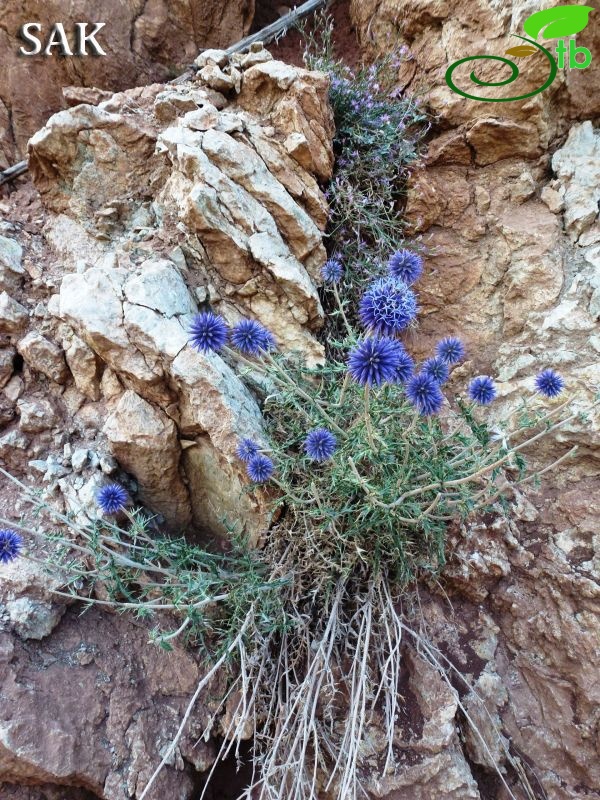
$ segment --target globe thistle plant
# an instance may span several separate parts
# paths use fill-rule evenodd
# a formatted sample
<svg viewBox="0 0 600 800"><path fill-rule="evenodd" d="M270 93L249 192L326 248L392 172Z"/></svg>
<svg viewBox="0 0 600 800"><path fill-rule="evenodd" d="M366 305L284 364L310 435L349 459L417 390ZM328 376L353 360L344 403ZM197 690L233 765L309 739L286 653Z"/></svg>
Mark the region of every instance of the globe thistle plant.
<svg viewBox="0 0 600 800"><path fill-rule="evenodd" d="M343 267L341 262L335 258L329 258L322 268L322 277L326 284L336 284L340 282L343 274Z"/></svg>
<svg viewBox="0 0 600 800"><path fill-rule="evenodd" d="M246 465L247 473L251 480L257 484L264 483L272 477L274 470L274 465L271 459L264 455L259 453L250 458Z"/></svg>
<svg viewBox="0 0 600 800"><path fill-rule="evenodd" d="M325 428L318 428L309 433L304 443L304 448L308 456L311 460L321 462L329 460L332 456L337 446L337 442L336 438L330 431Z"/></svg>
<svg viewBox="0 0 600 800"><path fill-rule="evenodd" d="M275 340L272 334L265 326L254 320L242 320L233 329L231 333L231 340L233 345L242 353L246 355L257 356L262 352L266 352L275 348Z"/></svg>
<svg viewBox="0 0 600 800"><path fill-rule="evenodd" d="M457 363L463 359L465 355L465 348L461 340L455 337L446 337L439 341L436 347L436 356L441 359L449 365L452 365Z"/></svg>
<svg viewBox="0 0 600 800"><path fill-rule="evenodd" d="M249 438L243 438L239 443L236 449L236 454L243 462L247 463L255 456L259 453L260 447L256 442Z"/></svg>
<svg viewBox="0 0 600 800"><path fill-rule="evenodd" d="M449 368L447 363L439 357L428 358L422 365L422 372L432 378L437 383L440 385L444 384L448 380L449 374Z"/></svg>
<svg viewBox="0 0 600 800"><path fill-rule="evenodd" d="M22 552L23 546L23 539L19 533L11 529L0 529L0 564L6 564L18 558Z"/></svg>
<svg viewBox="0 0 600 800"><path fill-rule="evenodd" d="M426 416L436 414L440 411L444 398L437 381L428 374L422 372L413 376L409 381L407 385L406 392L408 398L421 415Z"/></svg>
<svg viewBox="0 0 600 800"><path fill-rule="evenodd" d="M228 330L226 322L222 317L211 312L204 312L195 316L190 328L190 340L193 347L200 352L206 353L220 350L226 342L228 337Z"/></svg>
<svg viewBox="0 0 600 800"><path fill-rule="evenodd" d="M417 303L415 294L404 282L396 278L383 278L377 280L370 285L360 301L359 312L360 319L365 328L374 333L384 335L390 335L398 333L407 328L415 319L417 315Z"/></svg>
<svg viewBox="0 0 600 800"><path fill-rule="evenodd" d="M395 369L395 382L402 383L406 383L413 374L415 366L414 361L401 344L397 342L398 346L397 357L398 355L398 362Z"/></svg>
<svg viewBox="0 0 600 800"><path fill-rule="evenodd" d="M481 405L488 405L497 397L497 391L493 379L488 376L478 376L471 381L468 388L468 395L472 400Z"/></svg>
<svg viewBox="0 0 600 800"><path fill-rule="evenodd" d="M372 337L359 342L349 353L347 364L350 375L357 383L367 386L379 386L386 382L394 383L399 381L399 371L401 367L400 348L395 340L385 337Z"/></svg>
<svg viewBox="0 0 600 800"><path fill-rule="evenodd" d="M401 280L407 285L411 285L417 281L423 272L423 260L418 254L406 249L402 249L393 253L388 262L388 270L391 276Z"/></svg>
<svg viewBox="0 0 600 800"><path fill-rule="evenodd" d="M97 494L96 499L98 506L104 514L113 515L123 510L126 506L129 499L127 491L119 484L113 483L105 486L100 489Z"/></svg>
<svg viewBox="0 0 600 800"><path fill-rule="evenodd" d="M555 398L563 391L565 384L563 379L558 373L551 369L545 369L535 377L535 385L538 392L549 398Z"/></svg>

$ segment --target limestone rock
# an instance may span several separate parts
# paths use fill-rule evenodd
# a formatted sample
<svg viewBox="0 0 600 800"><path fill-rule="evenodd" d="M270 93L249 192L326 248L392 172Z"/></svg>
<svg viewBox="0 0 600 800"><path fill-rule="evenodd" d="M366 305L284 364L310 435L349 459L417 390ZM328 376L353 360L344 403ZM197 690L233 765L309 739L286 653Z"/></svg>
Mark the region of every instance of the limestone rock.
<svg viewBox="0 0 600 800"><path fill-rule="evenodd" d="M35 370L43 374L50 379L61 384L66 382L68 373L64 355L61 347L35 331L31 331L17 344L17 349L25 361Z"/></svg>
<svg viewBox="0 0 600 800"><path fill-rule="evenodd" d="M40 640L49 635L56 626L64 613L65 607L53 605L23 597L5 603L11 626L22 639L29 639Z"/></svg>
<svg viewBox="0 0 600 800"><path fill-rule="evenodd" d="M368 789L372 796L389 800L403 800L408 797L426 800L435 797L443 797L452 800L480 800L481 796L468 764L461 750L454 720L457 708L457 697L439 674L410 648L406 648L402 655L407 674L404 684L405 717L394 728L394 743L398 749L400 766L393 774L380 776L377 771L368 780ZM379 731L374 730L372 742L376 751L385 752L386 743L379 741L383 738Z"/></svg>
<svg viewBox="0 0 600 800"><path fill-rule="evenodd" d="M5 333L12 334L20 332L27 326L28 320L28 313L26 309L9 295L5 290L0 295L0 333Z"/></svg>
<svg viewBox="0 0 600 800"><path fill-rule="evenodd" d="M600 133L595 131L590 120L572 127L565 145L556 152L552 159L552 167L563 190L560 194L564 204L564 219L567 232L575 239L587 228L597 221L599 216L600 190Z"/></svg>
<svg viewBox="0 0 600 800"><path fill-rule="evenodd" d="M132 391L127 391L122 396L114 411L108 419L103 429L111 445L113 453L123 468L132 474L138 482L140 498L153 510L163 515L170 525L182 528L189 524L191 518L190 499L179 472L180 449L175 424L165 414Z"/></svg>
<svg viewBox="0 0 600 800"><path fill-rule="evenodd" d="M25 156L27 139L44 124L49 116L69 103L99 102L102 96L97 87L114 92L130 87L167 79L183 71L202 49L227 46L243 38L249 30L254 14L254 0L238 0L224 4L213 0L193 0L189 3L160 0L141 4L135 0L111 0L95 18L107 23L95 37L107 56L78 58L76 70L71 58L58 56L54 47L53 57L25 57L19 53L19 47L30 49L30 45L17 35L23 20L40 22L44 46L53 24L63 22L72 49L75 44L75 22L88 21L87 34L94 30L85 0L75 0L58 15L54 9L26 0L18 7L5 9L5 26L0 34L0 43L4 57L4 67L0 81L0 129L7 132L0 142L0 160L3 166ZM63 86L68 88L67 98L63 94Z"/></svg>
<svg viewBox="0 0 600 800"><path fill-rule="evenodd" d="M50 429L58 422L58 415L52 403L47 398L30 398L26 399L20 399L17 403L17 407L20 418L19 426L23 432L30 433L36 433Z"/></svg>
<svg viewBox="0 0 600 800"><path fill-rule="evenodd" d="M4 387L12 377L14 369L14 358L16 354L15 348L10 347L0 348L0 388Z"/></svg>
<svg viewBox="0 0 600 800"><path fill-rule="evenodd" d="M294 133L301 134L305 137L311 158L310 169L322 180L327 180L331 175L333 164L333 152L331 143L333 131L333 123L331 115L327 113L328 104L327 99L329 81L327 77L318 73L298 69L277 61L256 64L245 71L239 102L241 107L259 116L269 118L275 127L288 135Z"/></svg>
<svg viewBox="0 0 600 800"><path fill-rule="evenodd" d="M208 65L210 62L220 67L224 67L229 61L229 56L225 50L214 49L210 49L203 50L197 57L194 62L197 67L201 69Z"/></svg>
<svg viewBox="0 0 600 800"><path fill-rule="evenodd" d="M21 246L16 240L0 235L0 290L9 292L14 291L19 287L23 279L25 272L22 261L23 250Z"/></svg>
<svg viewBox="0 0 600 800"><path fill-rule="evenodd" d="M282 347L303 350L311 363L322 359L322 350L309 333L322 324L323 313L315 290L326 255L320 236L326 222L326 203L315 179L330 176L332 161L331 136L334 129L326 100L327 82L324 76L269 60L240 71L240 99L228 101L202 80L168 89L157 85L118 95L96 107L84 105L57 114L30 141L30 169L46 203L58 214L46 234L75 261L87 250L86 263L96 269L115 265L115 257L103 242L135 228L139 205L151 185L157 222L149 229L176 248L182 245L201 281L212 285L211 300L232 322L248 312L273 329ZM271 70L262 78L274 81L274 88L251 103L259 69ZM144 365L129 363L127 370L140 377ZM81 269L64 278L76 285L81 278ZM221 69L208 57L204 69ZM234 75L232 63L222 65L226 75ZM77 249L62 243L79 239ZM127 268L127 258L122 257L119 268ZM114 284L119 271L109 279Z"/></svg>
<svg viewBox="0 0 600 800"><path fill-rule="evenodd" d="M85 396L92 400L100 399L99 370L98 360L93 350L86 345L84 341L77 336L71 335L69 339L65 344L65 354L67 363L77 387Z"/></svg>

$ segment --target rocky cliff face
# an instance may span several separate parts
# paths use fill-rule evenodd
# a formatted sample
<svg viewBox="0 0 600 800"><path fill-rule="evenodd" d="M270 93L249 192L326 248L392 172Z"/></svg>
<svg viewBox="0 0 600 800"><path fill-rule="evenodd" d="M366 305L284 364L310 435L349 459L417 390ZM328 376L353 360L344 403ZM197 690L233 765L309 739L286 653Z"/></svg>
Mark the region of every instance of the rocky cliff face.
<svg viewBox="0 0 600 800"><path fill-rule="evenodd" d="M412 176L405 207L411 233L423 242L429 255L420 294L425 313L415 345L425 352L439 335L460 333L467 337L472 373L491 371L501 379L501 401L494 410L501 419L517 407L532 369L552 364L568 375L571 391L583 408L600 386L600 311L599 134L593 123L599 111L597 94L591 90L599 75L597 54L589 70L561 70L551 88L528 100L504 103L477 103L451 92L443 77L450 63L471 54L501 54L517 41L508 35L520 31L522 20L538 8L530 4L473 2L424 4L389 1L350 4L361 45L370 53L389 49L393 42L407 45L410 55L399 73L399 85L420 95L437 116L423 165ZM600 627L597 519L599 421L597 416L565 429L536 456L546 465L578 443L578 455L544 477L541 491L527 490L510 530L478 525L458 540L454 563L447 572L452 606L430 598L422 608L426 622L456 666L469 674L490 711L510 737L512 752L528 774L534 796L543 791L552 800L594 797L600 784L596 738L598 693L595 679ZM436 758L420 755L421 773L409 790L402 778L389 780L390 798L433 797L439 779L442 797L508 797L506 788L486 774L490 758L470 734L465 750L470 766L462 763L458 788L450 790L458 762L440 779ZM544 82L548 68L534 61L529 67L521 60L522 79L505 89L488 90L486 96L503 96L530 91ZM597 25L591 24L576 39L596 54L600 51ZM497 67L485 79L502 80ZM485 716L479 708L477 720L486 728ZM466 78L463 87L469 92L476 88ZM509 784L515 772L508 766Z"/></svg>
<svg viewBox="0 0 600 800"><path fill-rule="evenodd" d="M58 109L86 100L86 88L95 86L111 95L113 91L173 77L195 58L200 49L234 43L247 33L254 15L254 0L221 3L216 0L200 1L133 0L104 2L96 7L82 0L66 4L60 1L43 3L1 1L0 6L0 46L2 53L2 71L0 75L0 168L25 156L27 139ZM29 57L20 54L19 49L32 50L32 44L19 36L19 29L26 21L41 24L41 32L33 31L45 48L54 23L62 23L72 51L76 49L76 23L89 23L86 32L91 33L95 22L105 22L105 27L98 33L97 40L107 56L90 55L75 59L59 55L57 47L51 48L49 57Z"/></svg>
<svg viewBox="0 0 600 800"><path fill-rule="evenodd" d="M91 512L95 488L115 474L171 525L218 531L223 508L259 537L265 508L245 496L233 451L238 434L262 435L258 404L229 361L188 353L186 329L190 316L208 300L233 323L246 313L269 325L283 345L317 361L323 354L315 335L324 317L316 290L327 209L319 184L331 174L331 124L324 77L273 61L264 50L228 61L219 51L200 57L198 80L175 86L154 84L60 112L29 143L33 178L43 202L26 186L0 207L7 219L0 232L0 385L0 457L14 473L33 475L59 506ZM471 358L461 374L488 371L500 376L499 418L517 407L532 370L549 364L560 368L579 407L587 405L600 382L600 264L598 99L592 90L600 45L591 39L594 25L577 38L595 54L590 70L560 73L550 89L526 102L474 103L451 93L443 78L449 64L465 55L503 51L531 8L526 4L372 2L351 3L358 39L367 57L400 41L411 51L398 80L438 114L424 163L412 176L405 207L412 237L421 239L428 253L419 298L426 312L411 348L425 352L441 334L462 334ZM517 497L512 522L487 519L451 535L452 558L440 587L422 589L419 624L451 667L447 683L415 653L416 641L407 641L401 690L406 702L395 733L403 770L376 778L381 734L373 727L373 774L363 776L370 796L398 800L590 799L598 795L599 519L598 417L575 421L536 452L542 467L578 444L578 453ZM171 735L199 672L193 657L183 651L161 656L147 646L144 628L114 615L85 614L50 597L48 577L16 565L3 572L0 652L5 678L0 707L0 764L7 798L38 800L63 800L136 797ZM200 705L176 763L165 771L153 797L193 798L196 770L206 769L214 755L209 744L193 748L211 709ZM0 495L3 516L20 510L12 488ZM524 73L525 86L540 85L541 64Z"/></svg>
<svg viewBox="0 0 600 800"><path fill-rule="evenodd" d="M258 48L231 61L219 50L203 54L197 80L172 86L157 84L115 95L97 105L83 104L56 114L29 142L31 173L44 205L25 188L12 197L14 222L4 221L0 240L3 415L0 449L4 465L15 474L31 476L56 506L81 517L94 516L95 494L101 484L116 476L172 530L194 529L200 534L222 532L224 520L240 522L255 541L266 525L264 504L247 494L235 450L240 437L264 437L258 403L236 371L236 361L192 352L187 342L190 319L207 301L232 323L247 315L268 324L281 346L315 362L324 352L314 335L324 320L316 286L325 255L322 236L328 209L318 182L331 176L333 129L325 76L280 63ZM136 796L147 781L200 668L183 650L170 657L148 650L148 630L115 617L91 614L79 619L77 610L55 603L47 577L39 571L23 574L17 563L2 586L4 691L1 714L0 774L6 781L74 785L113 800ZM210 744L193 745L207 723L200 713L186 745L151 797L190 798L195 783L190 774L207 769L214 755ZM8 486L1 500L4 517L22 509Z"/></svg>

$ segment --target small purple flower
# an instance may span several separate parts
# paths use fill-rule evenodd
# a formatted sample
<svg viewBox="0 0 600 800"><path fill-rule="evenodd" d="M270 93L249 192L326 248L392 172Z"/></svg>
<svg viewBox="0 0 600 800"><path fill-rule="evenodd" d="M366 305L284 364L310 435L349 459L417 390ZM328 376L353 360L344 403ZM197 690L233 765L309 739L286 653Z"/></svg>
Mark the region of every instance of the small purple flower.
<svg viewBox="0 0 600 800"><path fill-rule="evenodd" d="M407 384L406 393L409 400L414 407L418 410L421 415L426 416L438 413L443 403L444 398L438 383L432 377L422 372L413 376Z"/></svg>
<svg viewBox="0 0 600 800"><path fill-rule="evenodd" d="M447 381L449 376L449 368L447 363L439 357L428 358L423 364L422 372L433 378L438 385L441 385Z"/></svg>
<svg viewBox="0 0 600 800"><path fill-rule="evenodd" d="M337 446L337 441L335 436L328 430L324 428L318 428L309 433L304 443L304 447L307 454L313 461L325 461L331 458Z"/></svg>
<svg viewBox="0 0 600 800"><path fill-rule="evenodd" d="M538 374L535 380L535 384L537 391L549 398L553 398L557 396L563 391L565 384L564 380L558 373L551 369L547 369Z"/></svg>
<svg viewBox="0 0 600 800"><path fill-rule="evenodd" d="M468 388L469 397L474 401L482 405L487 405L493 401L497 395L497 391L493 379L488 376L478 376L472 380Z"/></svg>
<svg viewBox="0 0 600 800"><path fill-rule="evenodd" d="M228 329L224 318L211 312L204 312L199 314L194 318L189 332L191 337L191 343L194 348L201 352L218 351L226 342L228 333Z"/></svg>
<svg viewBox="0 0 600 800"><path fill-rule="evenodd" d="M247 463L255 456L258 454L260 448L258 444L249 438L243 438L239 443L236 449L237 456L243 461Z"/></svg>
<svg viewBox="0 0 600 800"><path fill-rule="evenodd" d="M455 337L446 337L438 342L436 349L436 355L448 364L454 364L462 360L465 355L465 348L461 340Z"/></svg>
<svg viewBox="0 0 600 800"><path fill-rule="evenodd" d="M19 533L11 529L0 529L0 564L6 564L18 558L21 553L23 546L23 539Z"/></svg>
<svg viewBox="0 0 600 800"><path fill-rule="evenodd" d="M274 465L270 458L260 453L252 457L247 464L246 469L248 475L253 482L258 483L263 483L269 480L274 471Z"/></svg>
<svg viewBox="0 0 600 800"><path fill-rule="evenodd" d="M242 320L232 329L231 340L234 346L244 354L255 356L259 355L261 351L268 351L274 348L275 344L275 339L269 330L260 323L254 320Z"/></svg>
<svg viewBox="0 0 600 800"><path fill-rule="evenodd" d="M384 337L379 338L375 337L366 339L360 342L350 351L347 364L350 375L357 383L368 386L378 386L385 382L394 383L398 382L399 352L400 352L398 344L395 340Z"/></svg>
<svg viewBox="0 0 600 800"><path fill-rule="evenodd" d="M341 280L343 273L343 267L340 261L336 258L332 258L327 260L321 271L323 279L326 283L337 284Z"/></svg>
<svg viewBox="0 0 600 800"><path fill-rule="evenodd" d="M370 285L360 301L359 314L361 321L366 328L378 334L389 335L405 329L417 316L417 305L415 293L402 281L391 277L379 279Z"/></svg>
<svg viewBox="0 0 600 800"><path fill-rule="evenodd" d="M388 262L388 268L389 272L393 277L401 279L405 284L410 285L416 281L421 276L423 269L423 262L421 256L407 249L402 249L393 253Z"/></svg>
<svg viewBox="0 0 600 800"><path fill-rule="evenodd" d="M98 505L102 512L109 515L113 515L124 509L129 499L126 490L119 484L108 484L101 488L97 494L96 499Z"/></svg>

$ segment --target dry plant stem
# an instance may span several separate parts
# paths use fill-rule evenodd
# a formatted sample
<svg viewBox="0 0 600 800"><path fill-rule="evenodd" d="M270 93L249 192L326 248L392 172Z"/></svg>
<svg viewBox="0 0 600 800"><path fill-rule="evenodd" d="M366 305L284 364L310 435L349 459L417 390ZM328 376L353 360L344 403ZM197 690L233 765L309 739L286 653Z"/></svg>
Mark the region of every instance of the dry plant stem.
<svg viewBox="0 0 600 800"><path fill-rule="evenodd" d="M237 636L205 676L200 680L196 689L187 707L177 732L170 745L167 749L160 763L149 780L139 798L139 800L144 800L155 781L165 765L169 762L183 734L185 727L198 698L202 690L210 681L243 639L246 631L253 617L254 606L252 605Z"/></svg>
<svg viewBox="0 0 600 800"><path fill-rule="evenodd" d="M344 736L340 745L338 757L332 769L329 780L325 788L328 790L343 761L344 766L338 791L338 796L356 798L357 769L366 715L366 694L368 682L367 674L372 628L372 597L373 587L371 587L363 608L361 623L357 643L357 649L352 660L350 706L349 710L350 724L346 723Z"/></svg>
<svg viewBox="0 0 600 800"><path fill-rule="evenodd" d="M337 403L331 404L330 408L338 408L342 406L344 401L347 390L351 380L350 375L347 371L344 376L344 379L340 393L340 395Z"/></svg>
<svg viewBox="0 0 600 800"><path fill-rule="evenodd" d="M299 684L291 692L286 703L280 703L280 713L277 719L275 731L267 753L261 765L261 776L254 788L260 788L259 799L276 798L291 800L317 800L315 771L310 782L306 780L304 758L309 741L318 741L318 735L314 732L316 708L335 642L335 630L343 589L342 585L338 584L328 622L304 675ZM290 765L294 765L293 778L288 776ZM312 642L308 641L308 653L313 650ZM314 753L313 758L318 759L318 753Z"/></svg>
<svg viewBox="0 0 600 800"><path fill-rule="evenodd" d="M381 668L382 677L379 689L372 703L373 710L375 708L381 691L385 685L386 713L386 731L388 744L385 764L383 770L384 776L392 766L394 762L393 744L394 738L394 729L396 722L400 657L400 650L402 642L402 628L395 612L390 615L388 609L394 609L394 604L392 600L387 582L378 581L378 591L380 602L380 607L386 611L383 616L385 625L388 645L388 656ZM380 594L383 586L385 598ZM391 616L392 628L388 620Z"/></svg>
<svg viewBox="0 0 600 800"><path fill-rule="evenodd" d="M415 410L410 424L404 433L405 444L403 456L403 467L406 468L408 462L408 458L410 450L410 442L409 438L416 425L419 415Z"/></svg>
<svg viewBox="0 0 600 800"><path fill-rule="evenodd" d="M160 641L165 642L173 639L180 635L187 628L191 621L190 617L186 617L180 627L176 630L168 634L163 635L159 637Z"/></svg>
<svg viewBox="0 0 600 800"><path fill-rule="evenodd" d="M292 380L270 355L265 353L263 356L268 363L281 375L282 380L300 396L312 405L323 417L334 430L341 436L345 438L346 434L331 418L324 409L321 404L307 393L296 383Z"/></svg>
<svg viewBox="0 0 600 800"><path fill-rule="evenodd" d="M370 446L373 452L376 452L376 448L374 440L374 435L372 426L372 422L370 414L370 388L367 384L364 388L364 415L367 437Z"/></svg>
<svg viewBox="0 0 600 800"><path fill-rule="evenodd" d="M446 481L443 485L438 482L429 484L423 487L419 487L415 489L405 493L391 503L385 503L373 497L375 504L381 507L390 509L396 507L409 498L430 491L442 489L444 490L448 487L457 486L474 481L482 475L506 463L514 453L518 452L554 430L559 428L583 412L576 412L548 429L537 434L514 448L505 455L490 464L485 465L475 472L462 478ZM586 409L586 413L598 405L600 401L598 401Z"/></svg>
<svg viewBox="0 0 600 800"><path fill-rule="evenodd" d="M535 422L535 426L541 425L553 417L566 407L572 403L572 398L562 403ZM452 466L463 463L467 460L462 457L468 453L473 453L476 445L470 445L447 463ZM510 440L523 431L522 427L507 434L505 438L506 442ZM443 445L452 439L454 433L450 433L442 441ZM507 424L508 420L503 420L497 424L500 426Z"/></svg>
<svg viewBox="0 0 600 800"><path fill-rule="evenodd" d="M354 332L347 319L340 296L338 290L337 286L334 282L333 286L333 290L337 305L342 316L348 335L352 338L354 337Z"/></svg>

